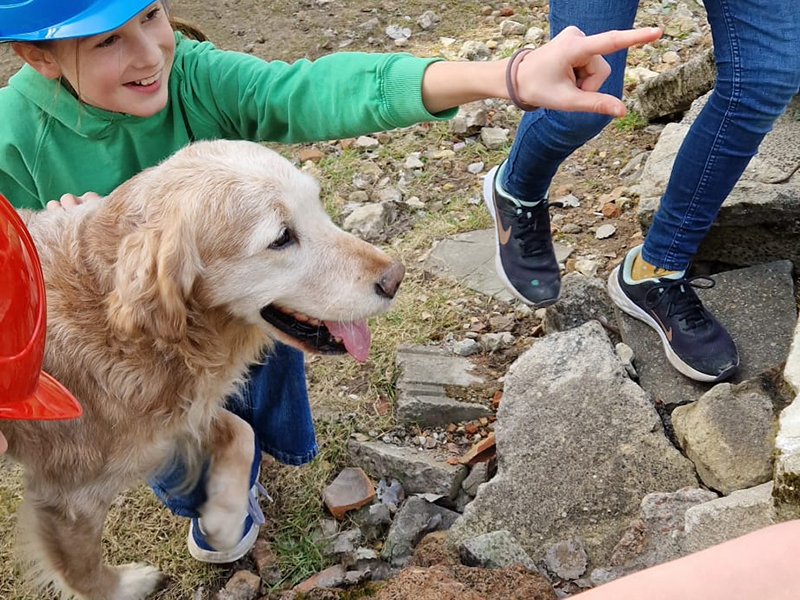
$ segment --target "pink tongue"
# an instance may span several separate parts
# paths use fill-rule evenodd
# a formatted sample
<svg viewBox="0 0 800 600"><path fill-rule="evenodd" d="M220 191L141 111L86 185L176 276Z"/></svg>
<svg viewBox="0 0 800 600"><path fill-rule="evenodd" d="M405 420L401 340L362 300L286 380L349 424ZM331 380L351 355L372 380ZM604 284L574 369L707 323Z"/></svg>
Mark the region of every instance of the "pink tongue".
<svg viewBox="0 0 800 600"><path fill-rule="evenodd" d="M348 353L359 362L364 362L367 358L371 340L370 330L364 320L347 322L325 321L323 322L333 336L341 337Z"/></svg>

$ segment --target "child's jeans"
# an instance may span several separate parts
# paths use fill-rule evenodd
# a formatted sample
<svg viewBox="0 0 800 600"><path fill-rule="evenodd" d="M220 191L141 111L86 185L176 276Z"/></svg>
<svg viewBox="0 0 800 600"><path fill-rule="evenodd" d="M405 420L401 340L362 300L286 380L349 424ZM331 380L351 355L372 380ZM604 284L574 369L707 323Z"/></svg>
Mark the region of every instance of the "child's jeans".
<svg viewBox="0 0 800 600"><path fill-rule="evenodd" d="M317 448L306 387L303 353L288 346L278 343L264 364L253 365L241 394L228 399L227 408L253 426L257 447L285 464L298 465L308 462L317 455ZM193 518L199 516L197 511L206 501L204 475L192 492L178 495L171 491L182 482L184 470L180 462L174 462L148 482L158 497L176 515ZM254 465L260 461L260 451L256 451Z"/></svg>
<svg viewBox="0 0 800 600"><path fill-rule="evenodd" d="M800 6L796 0L704 0L713 37L717 71L716 85L706 105L690 129L677 156L668 185L644 244L643 256L650 263L666 269L679 270L686 268L716 216L721 205L739 178L764 137L800 87ZM535 201L544 197L558 167L567 156L602 130L612 118L588 113L569 113L539 109L523 116L504 171L503 185L508 192L523 200ZM550 24L552 37L568 25L575 25L588 34L632 27L639 0L550 0ZM600 91L621 96L627 52L620 51L606 57L613 70Z"/></svg>

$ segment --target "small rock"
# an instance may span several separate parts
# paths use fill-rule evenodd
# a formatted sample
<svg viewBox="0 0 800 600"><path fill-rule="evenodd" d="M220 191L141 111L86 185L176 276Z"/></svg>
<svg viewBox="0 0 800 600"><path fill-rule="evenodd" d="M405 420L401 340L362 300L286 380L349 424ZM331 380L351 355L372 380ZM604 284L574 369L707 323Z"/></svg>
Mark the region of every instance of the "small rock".
<svg viewBox="0 0 800 600"><path fill-rule="evenodd" d="M354 233L368 240L375 240L379 238L387 225L391 223L395 217L395 207L394 203L380 203L376 204L368 204L355 209L345 220L342 227L347 231Z"/></svg>
<svg viewBox="0 0 800 600"><path fill-rule="evenodd" d="M480 336L480 343L487 351L491 352L510 347L514 344L515 339L514 335L508 332L503 332L501 333L488 333Z"/></svg>
<svg viewBox="0 0 800 600"><path fill-rule="evenodd" d="M390 25L386 27L385 32L388 37L394 40L402 39L406 40L411 37L411 29L407 27L404 27L396 25Z"/></svg>
<svg viewBox="0 0 800 600"><path fill-rule="evenodd" d="M517 563L521 564L530 571L537 572L536 564L517 542L508 530L498 530L465 540L458 545L457 549L462 563L468 566L495 569Z"/></svg>
<svg viewBox="0 0 800 600"><path fill-rule="evenodd" d="M509 130L495 127L485 127L481 129L480 137L483 144L489 149L495 150L503 147L508 141Z"/></svg>
<svg viewBox="0 0 800 600"><path fill-rule="evenodd" d="M571 580L578 579L586 570L588 562L588 558L581 539L573 538L568 540L560 542L548 548L545 554L545 561L548 569L562 579Z"/></svg>
<svg viewBox="0 0 800 600"><path fill-rule="evenodd" d="M562 204L566 208L576 208L580 207L580 200L571 193L554 201L555 204Z"/></svg>
<svg viewBox="0 0 800 600"><path fill-rule="evenodd" d="M455 157L455 152L450 149L445 149L436 151L431 154L431 158L437 160L451 159Z"/></svg>
<svg viewBox="0 0 800 600"><path fill-rule="evenodd" d="M483 162L479 161L479 162L472 163L467 166L467 171L472 174L476 175L482 172L485 166Z"/></svg>
<svg viewBox="0 0 800 600"><path fill-rule="evenodd" d="M532 44L537 45L544 41L545 37L545 33L543 29L538 27L530 27L525 34L524 41L528 44Z"/></svg>
<svg viewBox="0 0 800 600"><path fill-rule="evenodd" d="M525 35L526 31L526 27L521 23L509 19L501 22L500 27L500 32L503 37L517 36L521 36Z"/></svg>
<svg viewBox="0 0 800 600"><path fill-rule="evenodd" d="M319 150L315 148L306 148L299 152L298 158L301 163L305 163L307 161L311 161L315 163L319 162L323 157L324 159L325 154Z"/></svg>
<svg viewBox="0 0 800 600"><path fill-rule="evenodd" d="M421 14L416 21L416 22L422 29L426 30L432 28L439 20L438 16L432 11L428 10Z"/></svg>
<svg viewBox="0 0 800 600"><path fill-rule="evenodd" d="M406 158L404 165L405 169L422 169L425 165L420 159L420 152L415 152L410 154Z"/></svg>
<svg viewBox="0 0 800 600"><path fill-rule="evenodd" d="M606 239L612 236L616 233L616 227L612 224L605 224L597 228L595 236L598 239Z"/></svg>
<svg viewBox="0 0 800 600"><path fill-rule="evenodd" d="M348 201L359 204L363 204L369 201L369 196L367 192L363 190L357 190L352 192L348 196Z"/></svg>
<svg viewBox="0 0 800 600"><path fill-rule="evenodd" d="M378 501L385 505L397 507L400 505L405 498L405 493L401 484L397 480L393 479L389 480L381 479L378 484L376 491Z"/></svg>
<svg viewBox="0 0 800 600"><path fill-rule="evenodd" d="M582 228L578 225L574 223L567 223L559 228L559 231L564 234L576 234L581 232Z"/></svg>
<svg viewBox="0 0 800 600"><path fill-rule="evenodd" d="M604 203L600 209L603 216L610 219L617 218L622 215L622 211L620 206L613 201Z"/></svg>
<svg viewBox="0 0 800 600"><path fill-rule="evenodd" d="M466 339L456 342L453 346L453 351L456 355L461 356L469 356L479 352L480 348L479 344L475 340L471 339Z"/></svg>
<svg viewBox="0 0 800 600"><path fill-rule="evenodd" d="M625 75L634 81L638 84L658 76L658 73L644 67L633 67L625 70Z"/></svg>
<svg viewBox="0 0 800 600"><path fill-rule="evenodd" d="M410 207L416 209L421 209L425 208L425 203L420 200L417 196L412 196L405 201L405 204Z"/></svg>
<svg viewBox="0 0 800 600"><path fill-rule="evenodd" d="M346 570L343 565L335 565L315 575L294 587L292 591L303 593L307 593L311 590L319 588L330 588L342 586L345 582Z"/></svg>
<svg viewBox="0 0 800 600"><path fill-rule="evenodd" d="M487 45L481 42L475 41L467 41L462 46L459 52L459 57L472 61L486 60L491 56L491 52Z"/></svg>
<svg viewBox="0 0 800 600"><path fill-rule="evenodd" d="M639 153L635 156L620 170L619 174L620 178L637 178L642 172L642 168L650 154L651 153L646 151Z"/></svg>
<svg viewBox="0 0 800 600"><path fill-rule="evenodd" d="M666 51L661 57L661 59L664 64L674 65L680 62L680 58L677 52L671 51Z"/></svg>
<svg viewBox="0 0 800 600"><path fill-rule="evenodd" d="M374 17L370 19L359 25L359 28L368 31L373 31L379 25L379 21L377 17Z"/></svg>
<svg viewBox="0 0 800 600"><path fill-rule="evenodd" d="M276 585L281 581L282 577L277 557L273 551L271 546L263 537L256 540L251 553L252 556L260 575L261 579L268 585Z"/></svg>
<svg viewBox="0 0 800 600"><path fill-rule="evenodd" d="M357 528L352 528L336 535L334 539L329 542L322 550L323 556L332 557L340 562L344 562L345 557L354 555L357 546L362 542L362 532Z"/></svg>
<svg viewBox="0 0 800 600"><path fill-rule="evenodd" d="M478 494L478 487L489 480L488 467L488 462L480 462L473 465L469 474L462 483L462 489L473 498Z"/></svg>
<svg viewBox="0 0 800 600"><path fill-rule="evenodd" d="M373 137L367 136L359 136L356 141L355 144L357 147L365 149L371 149L375 148L379 145L379 141Z"/></svg>
<svg viewBox="0 0 800 600"><path fill-rule="evenodd" d="M260 577L248 571L238 571L234 575L228 582L224 589L220 590L215 596L216 600L253 600L259 595L261 582Z"/></svg>
<svg viewBox="0 0 800 600"><path fill-rule="evenodd" d="M576 260L575 265L575 270L584 275L588 277L594 277L597 273L599 267L598 262L587 258L581 258Z"/></svg>
<svg viewBox="0 0 800 600"><path fill-rule="evenodd" d="M390 202L397 203L402 202L402 192L395 187L387 187L377 191L374 195L376 200L379 202Z"/></svg>
<svg viewBox="0 0 800 600"><path fill-rule="evenodd" d="M341 520L348 510L357 509L372 501L375 496L375 489L372 483L362 469L350 467L344 469L324 491L323 498L326 505L334 517Z"/></svg>

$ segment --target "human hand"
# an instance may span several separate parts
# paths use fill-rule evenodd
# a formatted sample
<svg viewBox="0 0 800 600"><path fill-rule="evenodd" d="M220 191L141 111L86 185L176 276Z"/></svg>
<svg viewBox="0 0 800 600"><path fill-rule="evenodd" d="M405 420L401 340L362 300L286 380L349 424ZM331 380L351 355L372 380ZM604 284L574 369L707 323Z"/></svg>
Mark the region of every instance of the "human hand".
<svg viewBox="0 0 800 600"><path fill-rule="evenodd" d="M7 441L1 431L0 433L0 455L4 454L7 449L8 446Z"/></svg>
<svg viewBox="0 0 800 600"><path fill-rule="evenodd" d="M59 200L52 200L48 202L46 206L47 210L59 210L63 209L68 210L78 205L91 200L99 199L100 197L96 192L87 192L82 195L78 196L68 193L62 195Z"/></svg>
<svg viewBox="0 0 800 600"><path fill-rule="evenodd" d="M661 36L661 30L655 27L614 31L587 36L577 27L571 26L566 28L548 43L518 58L518 67L515 77L511 77L510 86L515 88L519 99L528 105L566 111L581 111L598 113L621 117L626 113L625 105L615 96L596 92L611 72L610 67L602 56L633 45L650 42Z"/></svg>

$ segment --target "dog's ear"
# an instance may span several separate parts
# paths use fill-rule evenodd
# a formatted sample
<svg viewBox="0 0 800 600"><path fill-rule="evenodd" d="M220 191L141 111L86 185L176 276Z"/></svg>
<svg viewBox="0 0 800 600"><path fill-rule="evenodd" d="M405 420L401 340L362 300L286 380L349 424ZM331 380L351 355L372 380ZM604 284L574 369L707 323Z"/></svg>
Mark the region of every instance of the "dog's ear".
<svg viewBox="0 0 800 600"><path fill-rule="evenodd" d="M202 268L195 243L177 218L172 227L161 231L148 227L144 227L126 236L120 245L116 267L115 287L108 299L109 316L113 326L130 337L135 337L143 333L171 342L177 342L185 337L187 324L187 304L196 278Z"/></svg>

